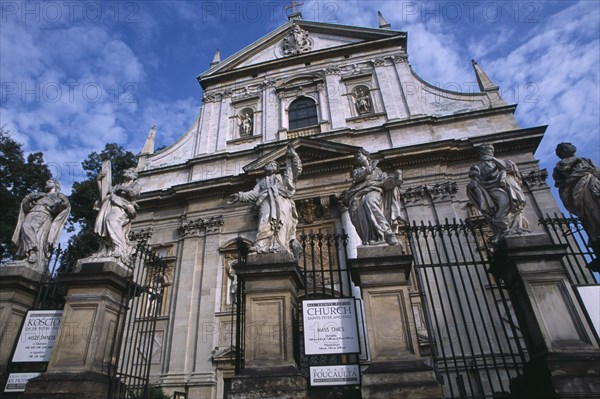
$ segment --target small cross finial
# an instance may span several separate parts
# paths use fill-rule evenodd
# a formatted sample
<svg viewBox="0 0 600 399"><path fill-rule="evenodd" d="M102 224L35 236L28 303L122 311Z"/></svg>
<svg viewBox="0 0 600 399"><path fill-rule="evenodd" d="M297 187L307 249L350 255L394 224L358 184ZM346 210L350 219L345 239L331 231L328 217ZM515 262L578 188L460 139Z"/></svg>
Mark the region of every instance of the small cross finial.
<svg viewBox="0 0 600 399"><path fill-rule="evenodd" d="M287 6L285 6L285 10L291 9L292 13L288 16L288 20L299 18L301 19L302 18L302 14L297 9L297 7L304 5L304 3L297 3L296 0L292 0L292 4Z"/></svg>

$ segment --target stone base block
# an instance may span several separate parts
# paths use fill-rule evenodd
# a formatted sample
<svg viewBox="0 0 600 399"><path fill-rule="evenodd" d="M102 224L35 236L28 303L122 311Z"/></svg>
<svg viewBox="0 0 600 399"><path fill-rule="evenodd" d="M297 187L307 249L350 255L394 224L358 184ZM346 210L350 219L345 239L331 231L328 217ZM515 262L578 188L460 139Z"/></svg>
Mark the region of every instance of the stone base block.
<svg viewBox="0 0 600 399"><path fill-rule="evenodd" d="M254 370L251 372L244 372L235 376L232 380L232 387L227 399L305 399L306 395L307 383L305 378L297 373L294 369L291 374L280 370L275 371L261 370Z"/></svg>
<svg viewBox="0 0 600 399"><path fill-rule="evenodd" d="M31 266L31 264L25 261L13 261L3 264L0 268L0 276L4 279L15 277L24 279L28 281L37 282L41 281L44 273L40 271Z"/></svg>
<svg viewBox="0 0 600 399"><path fill-rule="evenodd" d="M115 258L105 257L91 257L78 260L75 269L75 273L82 273L84 274L89 273L112 272L122 277L128 278L134 273L127 265L119 261Z"/></svg>
<svg viewBox="0 0 600 399"><path fill-rule="evenodd" d="M269 265L280 264L297 263L294 258L292 254L285 252L279 253L253 253L248 255L247 260L247 265Z"/></svg>
<svg viewBox="0 0 600 399"><path fill-rule="evenodd" d="M401 245L392 245L394 246L386 245L380 246L358 246L357 251L357 256L360 258L372 258L400 256L405 253Z"/></svg>
<svg viewBox="0 0 600 399"><path fill-rule="evenodd" d="M108 398L111 387L115 388L119 381L111 378L107 376L92 372L72 373L46 373L34 379L30 380L22 397L24 399L104 399Z"/></svg>
<svg viewBox="0 0 600 399"><path fill-rule="evenodd" d="M373 363L363 374L362 379L362 399L430 399L443 398L443 394L441 386L437 380L434 372L432 368L421 361L404 361L400 362L389 362Z"/></svg>

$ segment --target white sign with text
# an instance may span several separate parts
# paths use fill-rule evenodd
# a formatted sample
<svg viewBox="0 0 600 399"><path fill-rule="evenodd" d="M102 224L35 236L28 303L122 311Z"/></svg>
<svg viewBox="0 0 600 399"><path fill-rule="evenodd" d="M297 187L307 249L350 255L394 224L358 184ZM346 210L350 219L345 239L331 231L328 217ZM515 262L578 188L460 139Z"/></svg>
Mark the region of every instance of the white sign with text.
<svg viewBox="0 0 600 399"><path fill-rule="evenodd" d="M355 303L353 298L341 298L337 299L307 300L303 301L303 318L305 355L360 353L360 348L359 335L357 329L357 321Z"/></svg>
<svg viewBox="0 0 600 399"><path fill-rule="evenodd" d="M311 386L322 386L345 385L356 385L360 384L360 373L358 365L338 365L336 366L324 366L310 367L310 382Z"/></svg>
<svg viewBox="0 0 600 399"><path fill-rule="evenodd" d="M15 362L48 362L57 338L58 330L63 311L59 310L34 310L28 312L24 323L12 361Z"/></svg>

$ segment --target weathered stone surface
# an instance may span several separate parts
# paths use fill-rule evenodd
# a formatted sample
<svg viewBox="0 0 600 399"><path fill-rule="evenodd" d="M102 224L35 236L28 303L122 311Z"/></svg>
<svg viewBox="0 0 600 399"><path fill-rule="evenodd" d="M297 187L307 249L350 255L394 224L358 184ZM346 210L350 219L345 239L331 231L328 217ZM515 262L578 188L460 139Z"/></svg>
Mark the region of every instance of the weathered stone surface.
<svg viewBox="0 0 600 399"><path fill-rule="evenodd" d="M78 266L80 272L62 276L62 281L68 288L65 305L56 343L46 373L28 383L25 397L38 398L106 398L110 387L111 377L115 367L118 355L114 343L123 339L119 334L125 315L124 308L129 299L128 295L131 270L113 259L111 261L91 263L80 262Z"/></svg>
<svg viewBox="0 0 600 399"><path fill-rule="evenodd" d="M287 264L292 263L297 264L292 254L285 252L279 253L253 253L248 255L247 261L247 265L270 265Z"/></svg>
<svg viewBox="0 0 600 399"><path fill-rule="evenodd" d="M76 264L75 273L80 273L85 274L105 272L111 272L124 278L132 276L133 272L127 265L113 257L92 257L78 260Z"/></svg>
<svg viewBox="0 0 600 399"><path fill-rule="evenodd" d="M260 373L246 372L235 376L232 382L232 389L227 399L305 399L307 383L305 378L292 370L280 370L278 371L260 371Z"/></svg>
<svg viewBox="0 0 600 399"><path fill-rule="evenodd" d="M27 311L33 306L43 275L40 271L34 269L28 265L26 261L15 261L0 266L0 375L3 375L9 362L15 343L18 338L20 327Z"/></svg>
<svg viewBox="0 0 600 399"><path fill-rule="evenodd" d="M120 382L103 374L88 371L79 373L45 373L38 377L29 381L22 399L106 399L112 383L113 387Z"/></svg>
<svg viewBox="0 0 600 399"><path fill-rule="evenodd" d="M441 387L431 366L426 365L423 361L411 360L413 361L375 363L368 367L363 376L363 389L362 391L364 399L386 399L390 398L409 399L428 399L443 398Z"/></svg>
<svg viewBox="0 0 600 399"><path fill-rule="evenodd" d="M531 360L526 364L523 375L512 380L511 391L517 398L600 397L600 359L598 343L594 333L576 296L560 261L565 253L564 247L551 244L544 234L526 234L519 236L505 237L495 253L492 271L496 277L504 280L520 326L524 333Z"/></svg>
<svg viewBox="0 0 600 399"><path fill-rule="evenodd" d="M406 253L400 245L388 246L390 245L383 245L381 246L360 246L357 248L358 258L372 258L387 257L400 256Z"/></svg>

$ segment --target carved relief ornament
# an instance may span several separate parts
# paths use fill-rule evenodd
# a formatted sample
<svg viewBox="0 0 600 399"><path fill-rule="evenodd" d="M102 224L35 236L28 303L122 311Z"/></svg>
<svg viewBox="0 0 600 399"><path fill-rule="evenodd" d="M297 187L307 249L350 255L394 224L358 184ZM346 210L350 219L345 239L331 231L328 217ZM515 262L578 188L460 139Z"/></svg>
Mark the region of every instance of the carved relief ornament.
<svg viewBox="0 0 600 399"><path fill-rule="evenodd" d="M191 220L189 221L183 220L178 230L181 236L185 236L193 234L197 234L204 230L207 233L218 232L224 224L224 220L222 215L220 215L215 217L215 216L204 219L200 218L196 220Z"/></svg>
<svg viewBox="0 0 600 399"><path fill-rule="evenodd" d="M288 56L302 54L307 53L311 50L314 43L313 39L309 36L308 32L300 28L298 25L294 24L291 28L289 33L283 39L281 45L281 51L284 56Z"/></svg>

